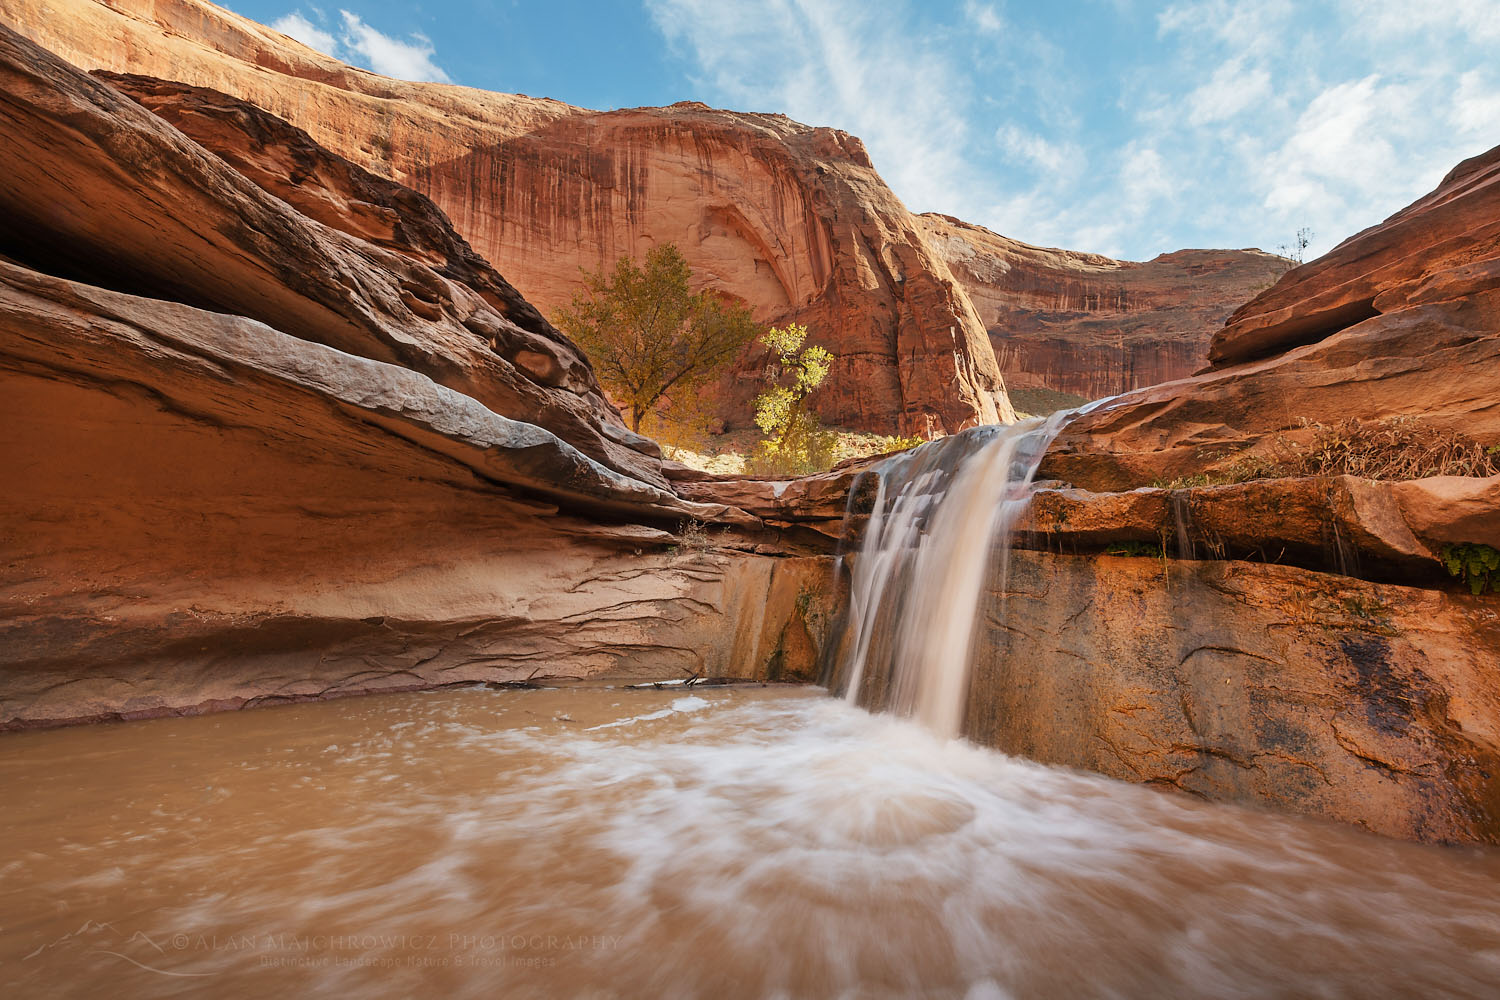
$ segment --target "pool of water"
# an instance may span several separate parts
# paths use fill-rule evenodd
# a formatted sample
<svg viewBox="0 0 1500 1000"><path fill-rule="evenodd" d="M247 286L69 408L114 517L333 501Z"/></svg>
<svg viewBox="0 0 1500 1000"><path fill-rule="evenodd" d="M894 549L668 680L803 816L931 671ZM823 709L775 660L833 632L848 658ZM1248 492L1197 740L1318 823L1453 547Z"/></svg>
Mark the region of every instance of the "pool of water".
<svg viewBox="0 0 1500 1000"><path fill-rule="evenodd" d="M1006 757L805 689L733 688L690 692L615 690L463 691L371 697L216 715L0 736L0 986L6 996L580 996L1329 997L1496 996L1500 977L1500 853L1397 843L1331 824L1217 805Z"/></svg>

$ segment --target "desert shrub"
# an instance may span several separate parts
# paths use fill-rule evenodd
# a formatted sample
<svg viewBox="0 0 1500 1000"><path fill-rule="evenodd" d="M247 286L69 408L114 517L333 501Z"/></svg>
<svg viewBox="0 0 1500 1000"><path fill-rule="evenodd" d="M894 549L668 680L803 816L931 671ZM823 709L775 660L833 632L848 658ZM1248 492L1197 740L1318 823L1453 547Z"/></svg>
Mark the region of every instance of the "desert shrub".
<svg viewBox="0 0 1500 1000"><path fill-rule="evenodd" d="M1289 469L1283 475L1348 475L1381 480L1405 480L1444 475L1481 477L1500 474L1500 452L1458 433L1434 428L1409 415L1371 422L1349 418L1334 424L1307 424L1314 431L1310 446L1295 450L1279 463Z"/></svg>
<svg viewBox="0 0 1500 1000"><path fill-rule="evenodd" d="M672 547L673 552L690 553L695 553L707 551L715 547L707 525L695 519L691 519L680 524L676 545Z"/></svg>

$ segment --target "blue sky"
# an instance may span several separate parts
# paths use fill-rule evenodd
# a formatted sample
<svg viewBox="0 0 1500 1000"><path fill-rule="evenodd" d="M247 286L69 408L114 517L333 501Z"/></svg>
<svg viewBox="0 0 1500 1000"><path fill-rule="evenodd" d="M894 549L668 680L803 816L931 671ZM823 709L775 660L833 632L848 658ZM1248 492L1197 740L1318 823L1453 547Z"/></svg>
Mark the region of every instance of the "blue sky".
<svg viewBox="0 0 1500 1000"><path fill-rule="evenodd" d="M843 128L863 138L879 171L912 210L946 212L1028 242L1140 259L1183 247L1278 247L1309 226L1314 255L1426 193L1458 161L1500 143L1500 0L954 0L950 2L830 0L624 0L616 2L477 0L432 4L352 0L344 7L232 0L230 7L350 62L392 75L544 96L598 109L695 101L743 110L782 112L807 123Z"/></svg>

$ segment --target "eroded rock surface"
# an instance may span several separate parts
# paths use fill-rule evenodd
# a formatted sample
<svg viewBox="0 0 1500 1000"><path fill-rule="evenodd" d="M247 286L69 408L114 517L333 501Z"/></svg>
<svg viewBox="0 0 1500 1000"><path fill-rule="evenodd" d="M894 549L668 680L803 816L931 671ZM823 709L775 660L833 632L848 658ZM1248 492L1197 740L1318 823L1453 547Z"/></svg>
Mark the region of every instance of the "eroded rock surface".
<svg viewBox="0 0 1500 1000"><path fill-rule="evenodd" d="M94 284L252 317L286 332L359 356L406 366L469 396L498 413L547 426L591 458L640 480L664 485L653 448L627 433L572 345L537 316L522 309L514 292L475 273L446 276L431 264L315 222L108 85L96 81L0 26L0 133L0 253L34 267ZM542 377L506 359L528 352L544 357L555 378ZM526 330L505 314L509 311L532 326Z"/></svg>
<svg viewBox="0 0 1500 1000"><path fill-rule="evenodd" d="M1349 822L1392 837L1439 842L1500 842L1500 677L1494 651L1500 648L1500 608L1493 599L1368 583L1281 566L1016 552L1008 585L991 594L966 727L976 739L1030 759L1084 768L1127 780L1165 785L1214 800L1239 800Z"/></svg>
<svg viewBox="0 0 1500 1000"><path fill-rule="evenodd" d="M877 175L859 139L833 129L805 127L780 115L736 114L692 104L601 113L521 96L391 80L341 64L256 23L197 0L103 3L66 0L63 11L34 0L3 0L0 19L85 69L145 74L218 90L250 102L305 130L318 143L363 167L416 188L444 209L473 247L544 311L567 301L578 286L578 267L596 268L665 240L678 243L700 279L751 304L763 321L803 321L840 359L819 406L829 422L887 432L927 433L1004 419L1011 413L986 332L945 263L928 249L916 221ZM757 391L758 358L751 352L743 375L724 384L731 405ZM368 214L347 224L378 232L381 222Z"/></svg>
<svg viewBox="0 0 1500 1000"><path fill-rule="evenodd" d="M722 503L684 501L669 488L650 444L623 431L584 362L421 197L357 169L236 103L201 103L193 113L216 121L226 161L109 87L0 27L0 234L0 398L10 485L0 503L0 728L224 708L280 700L475 681L712 676L812 678L832 602L828 560L785 545L759 519ZM310 170L277 192L272 165L283 157ZM526 368L515 347L551 357L556 378ZM686 544L683 523L713 522L714 536ZM352 220L328 207L363 201ZM231 167L236 155L256 185Z"/></svg>
<svg viewBox="0 0 1500 1000"><path fill-rule="evenodd" d="M1313 342L1372 316L1393 314L1424 304L1454 301L1500 285L1500 149L1496 148L1458 164L1433 192L1380 223L1349 238L1326 255L1295 269L1268 291L1242 306L1215 336L1208 358L1220 368L1281 352L1300 344Z"/></svg>

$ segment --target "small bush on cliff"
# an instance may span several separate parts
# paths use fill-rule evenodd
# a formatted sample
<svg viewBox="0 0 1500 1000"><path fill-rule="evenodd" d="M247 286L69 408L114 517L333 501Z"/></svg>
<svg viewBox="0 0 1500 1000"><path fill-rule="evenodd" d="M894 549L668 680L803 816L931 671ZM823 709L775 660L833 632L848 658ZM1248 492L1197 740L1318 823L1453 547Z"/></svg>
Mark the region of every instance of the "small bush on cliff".
<svg viewBox="0 0 1500 1000"><path fill-rule="evenodd" d="M769 388L755 400L755 422L765 436L747 462L748 470L757 475L803 475L823 471L832 466L838 435L823 428L806 404L808 396L825 382L834 356L821 346L803 347L808 332L802 325L790 324L784 329L771 328L760 340L771 350L772 359L764 371Z"/></svg>
<svg viewBox="0 0 1500 1000"><path fill-rule="evenodd" d="M697 392L721 372L755 336L757 329L748 307L708 290L694 293L690 289L691 270L679 250L669 243L652 248L642 264L622 256L609 273L584 271L584 287L557 316L558 325L578 343L594 366L600 382L613 400L628 411L632 428L639 433L643 421L660 410L666 423L681 422L680 413L696 412Z"/></svg>

